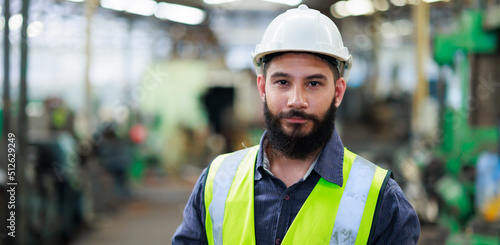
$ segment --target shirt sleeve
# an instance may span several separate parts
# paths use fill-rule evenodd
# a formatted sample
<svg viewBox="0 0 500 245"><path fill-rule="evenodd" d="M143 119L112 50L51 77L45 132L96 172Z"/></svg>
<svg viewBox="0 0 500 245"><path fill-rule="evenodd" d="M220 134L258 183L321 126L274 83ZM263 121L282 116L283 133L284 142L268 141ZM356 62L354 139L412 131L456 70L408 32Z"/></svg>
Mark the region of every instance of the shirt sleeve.
<svg viewBox="0 0 500 245"><path fill-rule="evenodd" d="M371 244L416 244L419 238L420 232L420 223L416 213L396 181L390 178L384 191L380 208L375 224L375 228Z"/></svg>
<svg viewBox="0 0 500 245"><path fill-rule="evenodd" d="M194 187L190 197L185 207L183 214L183 220L182 224L178 227L174 235L171 240L173 245L190 244L207 244L206 234L205 229L205 219L204 196L204 188L207 171L207 167L202 173L199 178Z"/></svg>

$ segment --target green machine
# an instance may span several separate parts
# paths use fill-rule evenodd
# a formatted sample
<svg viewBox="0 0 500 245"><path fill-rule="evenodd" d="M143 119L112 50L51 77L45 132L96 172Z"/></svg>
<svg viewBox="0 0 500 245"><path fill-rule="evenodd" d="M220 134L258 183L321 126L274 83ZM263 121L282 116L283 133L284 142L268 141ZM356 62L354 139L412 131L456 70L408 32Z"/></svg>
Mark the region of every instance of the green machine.
<svg viewBox="0 0 500 245"><path fill-rule="evenodd" d="M480 10L469 10L462 13L459 19L458 29L451 33L439 34L434 37L434 59L441 66L451 66L456 78L455 82L459 84L459 95L455 89L455 95L460 97L459 103L452 105L445 103L442 109L443 115L441 122L441 140L434 153L439 158L444 160L444 173L435 184L434 191L440 196L441 204L439 215L439 225L446 227L451 231L446 244L500 244L500 230L496 236L477 233L471 226L473 220L477 220L473 198L475 192L474 171L479 154L487 150L498 149L499 134L497 125L471 125L470 114L477 109L475 94L470 91L474 89L471 83L471 57L475 55L490 54L497 52L498 39L495 33L484 32L482 24L484 15ZM449 96L453 96L449 85L445 90L444 100L447 100ZM489 96L495 96L493 91Z"/></svg>

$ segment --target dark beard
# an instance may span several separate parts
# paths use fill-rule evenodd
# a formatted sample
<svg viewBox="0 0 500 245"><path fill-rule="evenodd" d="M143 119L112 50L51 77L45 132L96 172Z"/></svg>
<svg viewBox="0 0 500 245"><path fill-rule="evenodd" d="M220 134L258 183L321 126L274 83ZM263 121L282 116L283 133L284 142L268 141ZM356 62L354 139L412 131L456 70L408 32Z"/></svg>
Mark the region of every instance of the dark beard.
<svg viewBox="0 0 500 245"><path fill-rule="evenodd" d="M318 119L316 116L307 114L302 111L293 109L288 112L275 115L270 111L267 104L267 99L264 103L264 109L265 123L267 130L267 137L272 148L281 156L291 159L304 160L313 154L314 154L328 142L334 129L334 123L336 111L335 102L335 97L323 119ZM299 117L313 121L313 127L310 133L306 134L302 133L301 129L304 125L298 124L294 126L291 134L286 133L281 125L280 120L292 117Z"/></svg>

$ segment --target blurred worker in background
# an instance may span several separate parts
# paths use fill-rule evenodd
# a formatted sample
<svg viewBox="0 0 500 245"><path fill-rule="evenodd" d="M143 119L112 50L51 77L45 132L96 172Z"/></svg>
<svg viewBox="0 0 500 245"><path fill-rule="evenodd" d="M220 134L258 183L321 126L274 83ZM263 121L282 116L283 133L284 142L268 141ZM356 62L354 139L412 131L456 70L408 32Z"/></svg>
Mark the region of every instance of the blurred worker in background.
<svg viewBox="0 0 500 245"><path fill-rule="evenodd" d="M117 197L123 199L129 198L131 195L128 183L128 170L131 163L131 149L127 142L119 138L116 132L117 123L112 122L102 124L105 125L102 129L102 143L96 148L97 154L100 157L102 166L106 169L113 179L113 190Z"/></svg>
<svg viewBox="0 0 500 245"><path fill-rule="evenodd" d="M342 41L341 35L332 20L317 11L302 5L280 15L268 26L261 43L255 48L254 61L258 74L257 86L264 105L266 128L259 145L217 157L201 175L185 208L183 221L172 239L172 244L415 244L419 238L420 227L417 215L398 185L391 177L391 172L383 169L344 148L343 144L334 126L335 112L343 98L352 62L352 58Z"/></svg>

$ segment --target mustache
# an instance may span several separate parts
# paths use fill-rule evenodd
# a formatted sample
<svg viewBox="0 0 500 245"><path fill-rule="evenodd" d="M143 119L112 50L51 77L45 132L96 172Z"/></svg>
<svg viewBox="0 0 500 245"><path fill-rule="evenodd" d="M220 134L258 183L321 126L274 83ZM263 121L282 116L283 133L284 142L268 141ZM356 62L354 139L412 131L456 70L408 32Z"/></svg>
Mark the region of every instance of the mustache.
<svg viewBox="0 0 500 245"><path fill-rule="evenodd" d="M318 121L318 118L316 116L309 114L305 113L304 111L293 109L289 110L291 111L286 112L282 112L277 115L278 118L283 119L288 118L297 117L310 120L317 121Z"/></svg>

